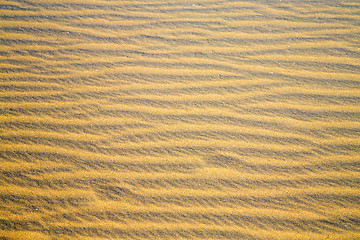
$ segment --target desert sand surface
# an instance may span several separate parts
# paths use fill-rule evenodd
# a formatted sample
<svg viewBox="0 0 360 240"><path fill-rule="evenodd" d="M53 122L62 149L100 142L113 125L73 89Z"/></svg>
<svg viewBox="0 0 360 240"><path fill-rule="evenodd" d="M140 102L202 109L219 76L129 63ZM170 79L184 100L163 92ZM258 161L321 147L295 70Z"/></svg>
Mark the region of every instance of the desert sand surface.
<svg viewBox="0 0 360 240"><path fill-rule="evenodd" d="M360 46L360 1L282 0L201 0L187 1L165 0L134 1L78 0L0 0L0 65L0 240L43 240L170 239L351 240L360 239Z"/></svg>

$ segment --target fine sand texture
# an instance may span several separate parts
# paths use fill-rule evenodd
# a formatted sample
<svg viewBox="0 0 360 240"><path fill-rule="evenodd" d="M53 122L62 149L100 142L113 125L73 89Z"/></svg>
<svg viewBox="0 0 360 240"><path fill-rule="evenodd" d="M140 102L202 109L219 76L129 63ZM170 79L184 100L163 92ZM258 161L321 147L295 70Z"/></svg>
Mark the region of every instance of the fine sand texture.
<svg viewBox="0 0 360 240"><path fill-rule="evenodd" d="M272 240L360 240L360 1L316 0L130 0L126 1L90 0L0 0L0 218L0 240L7 240L207 239Z"/></svg>

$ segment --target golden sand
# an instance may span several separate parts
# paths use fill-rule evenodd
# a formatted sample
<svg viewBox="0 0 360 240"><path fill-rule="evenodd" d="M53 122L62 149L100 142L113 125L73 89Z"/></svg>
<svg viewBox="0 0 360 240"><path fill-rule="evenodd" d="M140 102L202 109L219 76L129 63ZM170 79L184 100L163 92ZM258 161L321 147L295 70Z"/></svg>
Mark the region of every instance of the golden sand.
<svg viewBox="0 0 360 240"><path fill-rule="evenodd" d="M227 1L198 0L190 1L160 0L139 1L71 0L52 1L42 0L5 0L0 2L1 52L0 95L0 239L23 240L71 239L90 240L121 239L325 239L339 240L360 239L360 74L359 1L267 1L263 0Z"/></svg>

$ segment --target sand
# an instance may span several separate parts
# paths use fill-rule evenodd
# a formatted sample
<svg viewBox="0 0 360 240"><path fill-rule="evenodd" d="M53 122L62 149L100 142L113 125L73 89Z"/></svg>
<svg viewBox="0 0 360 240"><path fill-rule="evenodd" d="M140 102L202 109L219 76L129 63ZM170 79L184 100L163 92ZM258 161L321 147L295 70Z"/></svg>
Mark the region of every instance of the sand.
<svg viewBox="0 0 360 240"><path fill-rule="evenodd" d="M0 239L23 240L71 239L90 240L121 239L329 239L338 240L360 239L360 120L359 1L246 0L242 1L197 0L191 1L160 0L140 1L63 0L57 1L35 0L5 0L0 2L1 55L0 98Z"/></svg>

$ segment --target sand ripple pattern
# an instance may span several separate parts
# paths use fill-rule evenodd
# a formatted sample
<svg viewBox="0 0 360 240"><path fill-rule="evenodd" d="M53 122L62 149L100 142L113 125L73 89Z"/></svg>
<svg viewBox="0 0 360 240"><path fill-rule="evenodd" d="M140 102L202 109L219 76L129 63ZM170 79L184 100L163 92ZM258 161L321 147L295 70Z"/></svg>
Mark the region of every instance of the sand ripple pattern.
<svg viewBox="0 0 360 240"><path fill-rule="evenodd" d="M121 239L328 239L339 240L360 239L360 36L360 1L255 0L210 0L178 1L174 0L124 1L89 0L2 0L0 4L0 65L0 239L19 240L77 239L90 240Z"/></svg>

